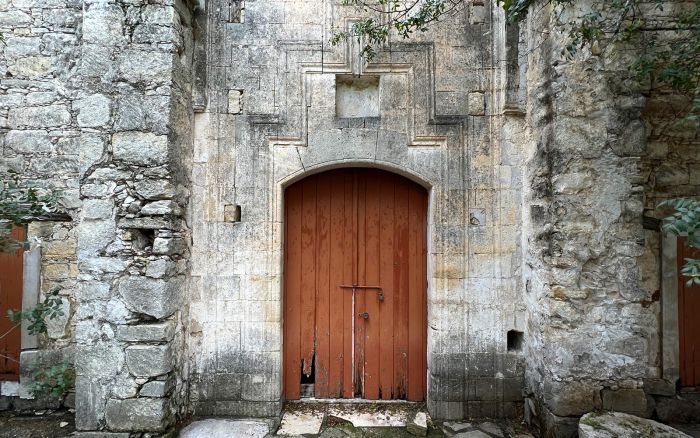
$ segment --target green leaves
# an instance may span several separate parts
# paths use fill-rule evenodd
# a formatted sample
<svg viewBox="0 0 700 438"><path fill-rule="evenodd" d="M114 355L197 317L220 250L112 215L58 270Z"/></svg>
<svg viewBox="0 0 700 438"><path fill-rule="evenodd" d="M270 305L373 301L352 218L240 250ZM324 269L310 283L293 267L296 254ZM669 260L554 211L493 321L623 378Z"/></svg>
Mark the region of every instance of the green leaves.
<svg viewBox="0 0 700 438"><path fill-rule="evenodd" d="M32 370L32 380L31 393L36 397L43 395L50 395L56 397L62 397L74 387L75 377L75 372L73 368L66 364L59 364L46 368L41 366L37 367Z"/></svg>
<svg viewBox="0 0 700 438"><path fill-rule="evenodd" d="M343 0L343 4L347 6L353 6L363 13L371 16L355 22L348 31L336 30L330 40L331 45L335 46L352 38L356 39L362 46L360 55L369 62L376 57L375 46L387 43L392 29L403 39L409 38L416 32L426 32L429 28L429 24L440 19L443 15L454 10L460 6L466 6L466 0L427 0L406 2L397 0L377 0L373 2L362 0Z"/></svg>
<svg viewBox="0 0 700 438"><path fill-rule="evenodd" d="M662 227L662 231L667 234L671 234L679 236L687 236L685 244L700 251L700 201L683 198L678 198L665 201L659 204L659 208L668 208L673 209L674 213L664 219ZM693 284L700 285L700 260L691 258L686 258L685 263L681 270L682 275L688 278L686 285L690 288Z"/></svg>
<svg viewBox="0 0 700 438"><path fill-rule="evenodd" d="M22 243L11 238L12 226L27 223L31 220L56 212L59 198L62 193L51 188L44 187L32 182L21 182L18 173L11 170L7 171L9 177L0 182L0 251L9 252L21 247Z"/></svg>
<svg viewBox="0 0 700 438"><path fill-rule="evenodd" d="M33 335L42 333L46 333L47 329L46 322L47 318L51 320L64 315L62 308L62 300L59 294L60 289L56 288L46 295L44 301L27 310L21 311L9 309L7 313L8 318L18 325L23 320L28 321L28 334Z"/></svg>

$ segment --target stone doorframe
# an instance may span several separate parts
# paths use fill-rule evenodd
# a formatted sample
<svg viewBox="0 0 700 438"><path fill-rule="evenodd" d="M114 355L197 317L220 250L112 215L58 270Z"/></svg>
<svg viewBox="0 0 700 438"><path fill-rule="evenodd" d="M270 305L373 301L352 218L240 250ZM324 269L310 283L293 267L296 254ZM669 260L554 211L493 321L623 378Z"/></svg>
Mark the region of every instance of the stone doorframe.
<svg viewBox="0 0 700 438"><path fill-rule="evenodd" d="M662 316L661 320L662 356L662 371L661 376L674 390L680 377L679 370L679 363L680 359L678 315L678 288L677 251L678 237L674 235L668 235L661 233L661 289L662 293L661 300Z"/></svg>
<svg viewBox="0 0 700 438"><path fill-rule="evenodd" d="M284 213L285 189L292 184L312 175L339 168L374 168L387 171L404 177L416 183L425 189L428 194L427 225L427 266L426 270L427 292L427 320L431 321L432 308L430 301L433 283L432 272L432 261L430 256L432 249L434 202L434 196L433 185L426 177L406 168L402 168L388 162L381 162L374 160L357 159L353 160L338 160L321 163L290 174L278 180L275 187L274 214L279 222L283 223ZM283 313L284 303L284 273L283 269L284 259L284 225L276 228L274 237L275 251L279 251L280 257L279 261L280 265L279 270L282 274L279 283L279 291L281 312ZM430 362L430 331L426 334L428 363ZM284 365L283 360L280 364L280 374L283 375ZM283 330L283 320L279 330ZM284 342L284 336L281 336L282 342ZM428 380L427 373L424 379ZM427 391L426 402L429 395ZM280 382L285 382L283 377Z"/></svg>

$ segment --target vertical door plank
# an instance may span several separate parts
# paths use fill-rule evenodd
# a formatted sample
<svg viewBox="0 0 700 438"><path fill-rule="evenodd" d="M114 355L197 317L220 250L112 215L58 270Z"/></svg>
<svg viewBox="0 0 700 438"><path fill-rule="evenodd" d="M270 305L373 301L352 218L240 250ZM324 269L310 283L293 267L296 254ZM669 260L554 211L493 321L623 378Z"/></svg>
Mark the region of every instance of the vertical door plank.
<svg viewBox="0 0 700 438"><path fill-rule="evenodd" d="M393 398L394 356L393 352L394 340L394 301L397 291L394 282L394 227L396 219L394 215L395 202L394 185L397 178L390 174L384 174L380 177L379 194L380 217L379 236L379 278L378 285L383 288L384 301L378 301L378 290L367 291L369 300L377 300L380 326L379 341L379 394L382 399L389 400Z"/></svg>
<svg viewBox="0 0 700 438"><path fill-rule="evenodd" d="M301 356L303 367L302 373L310 377L312 370L312 365L314 354L314 342L316 274L315 256L316 252L316 201L317 177L306 178L302 183L302 205L301 228L301 316Z"/></svg>
<svg viewBox="0 0 700 438"><path fill-rule="evenodd" d="M315 312L316 316L315 327L316 364L315 375L315 397L320 398L329 398L330 336L330 264L330 237L331 193L332 173L322 173L317 178L316 238L316 295Z"/></svg>
<svg viewBox="0 0 700 438"><path fill-rule="evenodd" d="M350 291L340 288L344 283L344 273L348 264L352 267L350 259L346 262L343 247L345 236L345 209L344 172L339 172L331 177L330 188L329 271L329 354L328 390L327 397L334 398L339 398L343 396L343 363L345 340L344 318L347 318L344 312L345 295L350 295Z"/></svg>
<svg viewBox="0 0 700 438"><path fill-rule="evenodd" d="M422 342L423 337L421 320L423 316L422 308L423 286L421 259L422 240L421 236L422 230L422 220L420 216L421 194L412 186L409 190L409 291L408 295L409 317L409 331L408 335L409 343L407 399L413 401L422 400L423 396L422 392L423 367L422 353L423 349Z"/></svg>
<svg viewBox="0 0 700 438"><path fill-rule="evenodd" d="M381 201L380 196L380 178L376 172L368 170L366 194L365 256L366 260L366 276L364 284L375 286L380 282L379 274L380 252L379 238ZM365 327L365 383L364 398L375 400L379 398L379 342L381 318L379 311L379 303L376 297L376 291L366 289L359 293L364 295L366 311L370 318L361 320Z"/></svg>
<svg viewBox="0 0 700 438"><path fill-rule="evenodd" d="M301 219L302 191L300 185L293 185L286 190L285 201L285 234L284 309L284 362L285 366L284 373L284 386L285 398L289 400L299 399L300 395L301 365L300 340L301 323L300 318L301 252Z"/></svg>
<svg viewBox="0 0 700 438"><path fill-rule="evenodd" d="M364 171L355 169L355 181L356 207L355 211L356 219L356 271L355 284L366 284L367 278L367 239L366 235L367 211L367 183ZM365 380L366 354L365 350L366 342L366 325L364 320L358 316L367 310L365 306L365 294L359 290L354 293L355 307L353 315L355 330L354 371L354 394L366 398L366 384Z"/></svg>
<svg viewBox="0 0 700 438"><path fill-rule="evenodd" d="M700 314L700 286L694 285L686 287L687 278L679 272L685 263L685 258L700 258L700 252L686 246L687 237L679 237L677 243L678 283L679 293L678 297L679 323L680 383L682 387L691 387L700 386L700 319L696 316Z"/></svg>
<svg viewBox="0 0 700 438"><path fill-rule="evenodd" d="M344 205L343 218L344 222L343 243L343 258L345 262L342 269L344 285L352 285L357 279L357 198L355 172L347 169L343 174ZM354 320L353 310L352 291L343 290L343 354L344 358L343 365L343 398L353 398L355 394L354 389L354 371L355 367L353 351L355 347L354 342L353 324Z"/></svg>
<svg viewBox="0 0 700 438"><path fill-rule="evenodd" d="M0 380L17 380L19 376L19 359L21 348L21 332L18 326L7 318L7 310L21 310L22 306L23 276L23 258L24 250L20 248L15 251L7 253L0 253L0 335L6 334L0 341L0 352L7 357L0 356ZM22 226L13 226L11 233L13 239L20 241L26 240L26 229Z"/></svg>
<svg viewBox="0 0 700 438"><path fill-rule="evenodd" d="M427 393L427 383L428 379L427 372L427 346L428 328L427 323L428 319L427 302L427 286L428 272L427 268L428 238L428 198L426 190L420 189L420 196L421 202L420 216L422 224L419 231L422 237L422 255L420 261L422 269L419 286L422 293L421 310L421 317L420 321L422 337L422 368L420 377L423 382L421 400L425 400Z"/></svg>
<svg viewBox="0 0 700 438"><path fill-rule="evenodd" d="M408 325L409 321L408 310L409 276L409 267L408 258L409 254L408 215L408 188L406 184L397 184L395 190L395 197L396 203L394 237L395 244L394 261L395 266L394 277L395 292L394 301L394 362L395 366L394 381L394 397L401 399L406 397L407 387L408 359Z"/></svg>

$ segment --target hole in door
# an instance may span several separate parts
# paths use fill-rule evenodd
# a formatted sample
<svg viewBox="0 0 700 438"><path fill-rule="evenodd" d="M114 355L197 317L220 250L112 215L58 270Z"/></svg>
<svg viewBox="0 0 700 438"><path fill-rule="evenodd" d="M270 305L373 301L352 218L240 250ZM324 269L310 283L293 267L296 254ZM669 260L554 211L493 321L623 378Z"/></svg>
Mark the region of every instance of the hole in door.
<svg viewBox="0 0 700 438"><path fill-rule="evenodd" d="M316 359L314 354L311 364L310 372L308 374L304 373L304 363L302 360L301 367L301 391L300 398L310 398L314 397L315 372L316 368L315 364Z"/></svg>

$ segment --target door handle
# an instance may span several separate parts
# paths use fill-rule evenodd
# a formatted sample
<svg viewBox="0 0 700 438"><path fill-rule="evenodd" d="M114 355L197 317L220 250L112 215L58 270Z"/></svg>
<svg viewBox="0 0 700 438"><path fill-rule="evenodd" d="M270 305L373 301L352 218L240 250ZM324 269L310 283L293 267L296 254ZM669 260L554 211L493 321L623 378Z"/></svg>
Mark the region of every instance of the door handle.
<svg viewBox="0 0 700 438"><path fill-rule="evenodd" d="M368 320L369 316L370 315L366 312L364 312L357 315L363 318L363 319Z"/></svg>

